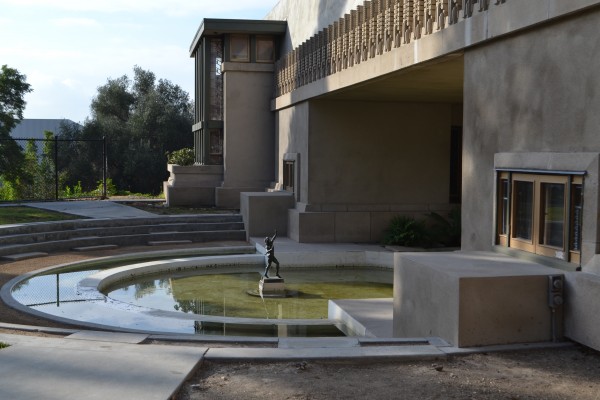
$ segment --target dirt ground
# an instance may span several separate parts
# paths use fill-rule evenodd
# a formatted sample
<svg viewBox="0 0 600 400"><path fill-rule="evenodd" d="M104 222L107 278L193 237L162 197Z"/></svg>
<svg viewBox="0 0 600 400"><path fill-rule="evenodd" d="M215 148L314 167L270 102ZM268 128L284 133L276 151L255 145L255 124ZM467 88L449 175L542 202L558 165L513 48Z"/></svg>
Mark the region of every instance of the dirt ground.
<svg viewBox="0 0 600 400"><path fill-rule="evenodd" d="M480 354L454 357L447 360L408 362L348 362L224 363L204 362L180 390L176 400L222 399L299 400L334 399L487 399L495 400L550 399L569 399L600 400L600 353L581 346L576 346L560 349ZM89 253L67 253L16 262L0 262L0 286L17 275L52 265L127 252L142 251L148 247L141 247ZM44 326L60 327L60 324L17 312L0 302L0 322Z"/></svg>
<svg viewBox="0 0 600 400"><path fill-rule="evenodd" d="M218 363L206 362L180 392L177 400L195 400L204 399L225 400L242 399L305 400L328 399L482 399L498 400L549 399L562 399L595 400L600 399L600 358L597 353L581 347L574 348L520 352L480 354L456 357L445 361L433 361L373 363L351 362L335 363L317 362L283 363Z"/></svg>

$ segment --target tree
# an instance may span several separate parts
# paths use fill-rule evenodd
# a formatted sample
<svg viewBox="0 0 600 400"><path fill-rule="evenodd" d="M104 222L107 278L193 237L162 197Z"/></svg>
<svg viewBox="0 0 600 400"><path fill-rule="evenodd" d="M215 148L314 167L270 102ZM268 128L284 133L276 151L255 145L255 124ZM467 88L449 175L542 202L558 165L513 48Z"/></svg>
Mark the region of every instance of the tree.
<svg viewBox="0 0 600 400"><path fill-rule="evenodd" d="M0 72L0 168L3 178L10 181L16 179L24 161L24 156L22 151L16 142L10 138L10 133L14 128L23 118L23 113L26 103L23 96L32 91L31 87L26 81L26 76L19 73L16 69L10 68L6 65L3 65Z"/></svg>
<svg viewBox="0 0 600 400"><path fill-rule="evenodd" d="M162 190L162 182L168 178L166 152L192 146L193 142L192 130L193 116L193 107L188 94L177 85L163 79L156 80L155 74L135 65L133 81L125 75L115 79L108 79L106 84L98 88L98 93L91 103L91 117L85 123L80 132L67 132L72 137L107 138L108 175L120 190L157 194ZM79 161L72 159L71 165L85 165L85 159ZM73 157L79 157L87 152L79 151Z"/></svg>
<svg viewBox="0 0 600 400"><path fill-rule="evenodd" d="M67 187L73 188L77 186L81 186L84 192L89 192L97 188L103 175L103 143L100 141L83 141L81 140L100 139L101 135L96 128L93 123L89 122L83 126L76 124L61 124L58 137L67 141L59 141L59 151L58 166L60 186L63 190Z"/></svg>

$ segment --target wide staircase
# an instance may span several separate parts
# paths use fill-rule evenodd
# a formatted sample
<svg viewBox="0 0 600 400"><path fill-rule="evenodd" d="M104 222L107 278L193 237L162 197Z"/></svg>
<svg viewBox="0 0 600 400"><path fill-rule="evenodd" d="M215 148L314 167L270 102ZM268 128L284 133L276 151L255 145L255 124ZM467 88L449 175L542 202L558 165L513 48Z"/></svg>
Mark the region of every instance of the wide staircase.
<svg viewBox="0 0 600 400"><path fill-rule="evenodd" d="M0 259L12 261L46 255L50 252L71 251L87 251L109 249L124 246L146 245L151 246L187 244L197 242L222 241L246 241L246 235L241 215L237 214L202 214L200 215L185 215L114 219L84 219L39 223L0 226Z"/></svg>

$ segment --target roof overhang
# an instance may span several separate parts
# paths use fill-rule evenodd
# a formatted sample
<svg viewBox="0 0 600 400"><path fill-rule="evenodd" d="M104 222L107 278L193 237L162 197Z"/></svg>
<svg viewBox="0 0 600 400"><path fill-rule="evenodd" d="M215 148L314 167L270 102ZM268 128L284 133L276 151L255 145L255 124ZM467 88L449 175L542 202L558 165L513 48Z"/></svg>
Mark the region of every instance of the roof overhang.
<svg viewBox="0 0 600 400"><path fill-rule="evenodd" d="M209 19L205 18L202 21L190 47L190 57L194 57L194 53L199 45L201 40L205 36L215 36L230 33L259 34L270 35L282 35L286 33L287 25L287 21L261 20L227 19Z"/></svg>

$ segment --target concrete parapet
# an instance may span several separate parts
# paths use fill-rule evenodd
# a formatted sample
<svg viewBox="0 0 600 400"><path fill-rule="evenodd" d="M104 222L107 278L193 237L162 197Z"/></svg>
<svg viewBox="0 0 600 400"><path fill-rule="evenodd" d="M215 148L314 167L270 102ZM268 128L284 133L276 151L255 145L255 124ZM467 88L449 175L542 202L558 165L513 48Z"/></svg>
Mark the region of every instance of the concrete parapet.
<svg viewBox="0 0 600 400"><path fill-rule="evenodd" d="M543 266L530 262L492 253L480 252L455 252L451 253L396 253L395 258L394 285L394 337L429 336L439 336L459 347L467 347L519 343L543 342L553 340L553 324L557 328L554 332L560 336L562 309L553 314L548 304L548 275L562 275L562 271Z"/></svg>
<svg viewBox="0 0 600 400"><path fill-rule="evenodd" d="M166 202L167 206L191 206L195 205L210 206L215 206L215 187L175 187L171 186L166 182L164 182L163 190L165 194Z"/></svg>
<svg viewBox="0 0 600 400"><path fill-rule="evenodd" d="M294 200L293 193L289 192L243 192L240 196L240 209L248 237L255 236L265 236L273 234L274 229L277 229L279 235L286 236L288 233L288 210L294 207Z"/></svg>

